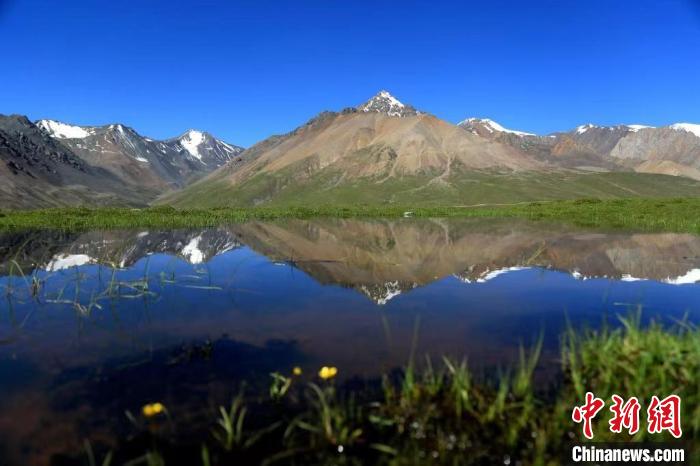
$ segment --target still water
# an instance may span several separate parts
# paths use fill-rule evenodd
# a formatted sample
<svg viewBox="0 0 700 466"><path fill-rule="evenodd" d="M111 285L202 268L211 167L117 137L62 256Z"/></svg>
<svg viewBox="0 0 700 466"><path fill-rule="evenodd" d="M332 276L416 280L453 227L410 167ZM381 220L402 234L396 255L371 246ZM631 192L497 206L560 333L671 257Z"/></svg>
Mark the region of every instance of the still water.
<svg viewBox="0 0 700 466"><path fill-rule="evenodd" d="M0 464L46 464L60 452L80 449L84 438L110 439L129 432L128 412L137 412L143 404L157 400L166 404L174 417L194 428L203 420L202 408L225 404L240 381L267 383L270 371L288 373L297 365L310 377L321 365L337 365L341 381L373 378L404 365L413 349L417 355L468 357L470 366L486 371L511 365L521 344L527 346L543 336L542 378L557 371L559 335L569 322L574 328L595 327L641 308L643 318L671 324L677 319L700 320L700 237L686 234L604 233L520 221L428 220L409 219L368 221L327 219L306 221L256 222L204 230L174 231L17 232L0 234Z"/></svg>

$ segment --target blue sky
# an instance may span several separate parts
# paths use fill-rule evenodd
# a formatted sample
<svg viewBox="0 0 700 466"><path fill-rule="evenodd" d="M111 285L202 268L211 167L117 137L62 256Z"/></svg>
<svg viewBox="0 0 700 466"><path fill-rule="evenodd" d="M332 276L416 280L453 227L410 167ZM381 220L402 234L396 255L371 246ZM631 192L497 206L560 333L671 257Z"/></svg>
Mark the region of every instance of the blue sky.
<svg viewBox="0 0 700 466"><path fill-rule="evenodd" d="M126 123L149 137L167 138L190 128L204 129L234 144L249 145L272 134L287 132L323 110L337 110L360 103L384 87L401 100L454 123L469 116L490 117L507 127L540 133L571 128L582 123L637 123L660 125L682 121L700 123L700 0L472 1L229 1L211 2L147 0L81 1L0 0L0 38L5 46L0 73L0 113L22 113L33 119L52 118L79 124Z"/></svg>

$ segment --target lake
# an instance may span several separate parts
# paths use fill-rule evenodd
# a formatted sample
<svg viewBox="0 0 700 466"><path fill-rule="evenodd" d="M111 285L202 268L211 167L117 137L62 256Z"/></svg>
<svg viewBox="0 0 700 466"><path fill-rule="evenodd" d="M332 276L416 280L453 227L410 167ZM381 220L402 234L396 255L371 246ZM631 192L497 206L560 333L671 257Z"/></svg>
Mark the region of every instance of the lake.
<svg viewBox="0 0 700 466"><path fill-rule="evenodd" d="M640 311L643 320L655 319L670 324L680 319L700 322L700 237L687 234L584 231L570 227L513 220L435 219L405 219L383 220L322 219L248 223L210 229L170 231L100 231L77 233L42 231L0 232L0 464L47 464L66 451L80 450L86 437L108 442L130 431L129 413L138 413L144 403L163 401L176 421L196 431L205 423L205 410L227 402L242 382L265 387L272 372L288 373L298 365L309 380L322 364L338 366L340 383L359 383L405 366L412 354L437 360L444 355L468 359L469 365L486 373L512 366L521 345L532 346L541 335L544 349L537 377L544 383L557 375L560 333L569 325L577 329L618 324L617 316Z"/></svg>

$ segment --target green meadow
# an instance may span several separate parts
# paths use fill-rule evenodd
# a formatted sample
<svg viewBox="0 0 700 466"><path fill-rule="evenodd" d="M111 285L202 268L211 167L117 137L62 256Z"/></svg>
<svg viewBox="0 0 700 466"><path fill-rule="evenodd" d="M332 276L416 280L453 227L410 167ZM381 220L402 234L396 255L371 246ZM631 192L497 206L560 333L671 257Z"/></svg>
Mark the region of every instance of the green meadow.
<svg viewBox="0 0 700 466"><path fill-rule="evenodd" d="M633 198L604 200L588 199L536 202L502 205L432 207L407 204L397 205L356 205L352 206L328 205L316 207L294 206L193 208L176 208L168 206L160 206L142 209L122 208L66 208L23 211L0 211L0 229L19 229L42 228L72 230L138 228L181 228L214 226L251 220L270 220L290 218L332 217L341 218L455 217L489 218L502 217L516 217L539 221L562 222L584 227L593 228L700 233L700 198Z"/></svg>

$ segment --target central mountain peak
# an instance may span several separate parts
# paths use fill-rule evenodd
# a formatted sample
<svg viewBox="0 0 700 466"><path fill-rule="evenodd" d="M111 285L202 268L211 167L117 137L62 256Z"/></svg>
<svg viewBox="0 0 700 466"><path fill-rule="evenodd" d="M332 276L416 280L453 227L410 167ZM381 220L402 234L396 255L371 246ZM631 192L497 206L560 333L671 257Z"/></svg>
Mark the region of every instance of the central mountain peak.
<svg viewBox="0 0 700 466"><path fill-rule="evenodd" d="M417 115L418 113L415 108L409 105L405 105L393 96L387 90L382 90L366 102L358 107L358 110L366 113L371 112L380 113L384 113L390 116L401 117Z"/></svg>

